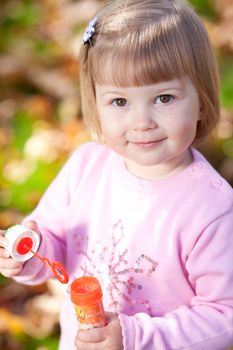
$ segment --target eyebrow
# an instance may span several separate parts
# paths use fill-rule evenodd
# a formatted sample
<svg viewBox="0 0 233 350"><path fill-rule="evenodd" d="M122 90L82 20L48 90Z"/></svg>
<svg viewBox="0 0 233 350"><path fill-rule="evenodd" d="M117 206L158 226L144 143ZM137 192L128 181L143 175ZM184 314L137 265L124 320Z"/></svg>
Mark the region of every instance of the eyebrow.
<svg viewBox="0 0 233 350"><path fill-rule="evenodd" d="M100 93L100 97L104 97L104 96L109 94L118 95L123 93L120 91L108 91L106 92L105 92L101 94Z"/></svg>
<svg viewBox="0 0 233 350"><path fill-rule="evenodd" d="M184 87L172 86L165 87L167 86L163 87L162 87L158 89L151 89L154 90L150 92L158 93L158 94L166 90L166 91L173 90L184 91ZM104 97L106 95L124 95L124 92L120 91L107 91L100 94L100 97Z"/></svg>
<svg viewBox="0 0 233 350"><path fill-rule="evenodd" d="M183 91L186 89L179 87L166 87L162 88L154 90L154 93L157 94L169 94L170 91Z"/></svg>

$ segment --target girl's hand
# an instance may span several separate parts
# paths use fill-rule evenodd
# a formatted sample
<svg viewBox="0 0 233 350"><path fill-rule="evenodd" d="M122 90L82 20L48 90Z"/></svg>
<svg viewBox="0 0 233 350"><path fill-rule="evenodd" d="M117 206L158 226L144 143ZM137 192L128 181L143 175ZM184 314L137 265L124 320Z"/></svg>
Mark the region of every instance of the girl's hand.
<svg viewBox="0 0 233 350"><path fill-rule="evenodd" d="M19 262L12 258L11 258L9 253L6 248L8 244L8 241L3 235L5 231L1 230L0 231L0 272L3 276L8 277L12 277L17 275L21 272L23 264L22 262Z"/></svg>
<svg viewBox="0 0 233 350"><path fill-rule="evenodd" d="M16 260L12 258L6 248L8 244L8 241L3 235L5 231L1 230L0 231L0 272L3 276L8 277L13 277L17 275L21 272L24 263ZM40 235L37 224L33 221L29 221L29 222L25 224L25 226L35 231L40 237Z"/></svg>
<svg viewBox="0 0 233 350"><path fill-rule="evenodd" d="M123 350L123 344L122 331L120 323L117 314L108 312L106 312L107 320L108 323L105 327L95 328L86 331L80 330L78 332L75 341L76 350Z"/></svg>

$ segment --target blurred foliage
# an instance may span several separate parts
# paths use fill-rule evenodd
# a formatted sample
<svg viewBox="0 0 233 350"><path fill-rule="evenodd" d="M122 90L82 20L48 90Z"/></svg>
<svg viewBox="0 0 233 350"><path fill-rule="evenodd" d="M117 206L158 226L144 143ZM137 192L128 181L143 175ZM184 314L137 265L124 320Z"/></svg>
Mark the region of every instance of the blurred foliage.
<svg viewBox="0 0 233 350"><path fill-rule="evenodd" d="M219 58L219 63L221 74L221 94L220 94L222 105L226 108L233 109L233 94L232 96L233 90L233 57L229 55L229 56L225 55L224 57L223 53Z"/></svg>
<svg viewBox="0 0 233 350"><path fill-rule="evenodd" d="M83 125L80 112L78 69L78 55L83 29L92 15L100 6L102 1L92 0L73 1L69 0L1 0L0 15L0 146L0 227L4 229L19 221L36 206L42 194L76 146L89 139L88 134ZM58 322L58 312L62 293L57 285L52 282L42 286L32 287L21 286L0 276L0 350L36 350L57 349L59 331ZM201 147L202 151L221 174L233 185L233 38L231 34L233 30L233 5L231 0L189 0L202 17L215 47L219 62L221 78L221 122L206 142ZM43 308L45 304L51 306L48 310Z"/></svg>
<svg viewBox="0 0 233 350"><path fill-rule="evenodd" d="M212 19L216 19L217 17L217 13L215 9L214 2L211 0L190 0L189 2L191 3L200 16L208 17L208 18Z"/></svg>

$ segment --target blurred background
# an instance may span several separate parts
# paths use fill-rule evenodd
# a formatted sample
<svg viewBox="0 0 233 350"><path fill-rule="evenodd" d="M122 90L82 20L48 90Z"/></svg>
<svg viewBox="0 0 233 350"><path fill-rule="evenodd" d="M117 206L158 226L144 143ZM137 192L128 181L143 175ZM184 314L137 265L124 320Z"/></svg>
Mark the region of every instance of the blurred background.
<svg viewBox="0 0 233 350"><path fill-rule="evenodd" d="M4 229L18 222L36 206L43 192L59 170L74 148L90 138L83 125L80 111L78 54L81 43L83 31L88 21L101 5L103 1L91 0L76 1L66 0L1 0L0 9L0 177L0 228ZM0 276L0 350L57 350L59 333L58 316L60 301L66 290L54 281L35 287L22 286ZM221 121L209 138L200 148L207 158L232 186L233 183L233 0L190 0L204 22L216 51L219 63L221 79Z"/></svg>

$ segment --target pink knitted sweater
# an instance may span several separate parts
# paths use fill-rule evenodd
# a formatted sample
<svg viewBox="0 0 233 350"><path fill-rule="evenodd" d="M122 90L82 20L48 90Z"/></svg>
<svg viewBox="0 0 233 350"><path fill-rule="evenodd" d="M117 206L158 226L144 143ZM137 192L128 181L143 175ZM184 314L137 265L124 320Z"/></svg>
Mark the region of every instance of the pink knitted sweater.
<svg viewBox="0 0 233 350"><path fill-rule="evenodd" d="M39 252L53 260L59 260L65 265L72 280L83 275L93 275L98 278L102 286L104 295L104 309L118 313L122 327L125 350L167 350L171 349L206 350L224 350L233 345L233 190L225 180L221 177L198 151L192 148L193 162L186 169L172 177L154 182L137 178L128 172L122 158L104 146L91 142L80 147L71 157L45 193L38 206L28 218L37 221L43 236ZM73 305L67 292L61 311L61 327L62 331L59 350L73 350L75 337L78 327ZM32 259L25 264L21 275L16 278L19 283L32 284L40 283L51 277L48 270L43 267L38 259Z"/></svg>

